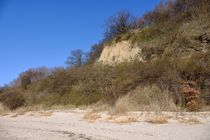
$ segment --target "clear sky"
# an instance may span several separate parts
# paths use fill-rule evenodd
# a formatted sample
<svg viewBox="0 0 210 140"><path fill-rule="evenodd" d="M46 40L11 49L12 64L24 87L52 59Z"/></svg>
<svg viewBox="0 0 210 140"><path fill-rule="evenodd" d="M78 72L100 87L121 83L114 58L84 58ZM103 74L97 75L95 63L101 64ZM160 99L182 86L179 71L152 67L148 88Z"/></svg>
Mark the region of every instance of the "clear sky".
<svg viewBox="0 0 210 140"><path fill-rule="evenodd" d="M104 26L106 19L121 10L129 10L136 16L140 16L144 13L154 8L154 7L160 0L0 0L0 86L10 82L18 76L22 72L32 67L36 67L45 66L50 67L61 66L65 66L65 61L71 50L80 49L87 51L91 48L89 47L103 38Z"/></svg>

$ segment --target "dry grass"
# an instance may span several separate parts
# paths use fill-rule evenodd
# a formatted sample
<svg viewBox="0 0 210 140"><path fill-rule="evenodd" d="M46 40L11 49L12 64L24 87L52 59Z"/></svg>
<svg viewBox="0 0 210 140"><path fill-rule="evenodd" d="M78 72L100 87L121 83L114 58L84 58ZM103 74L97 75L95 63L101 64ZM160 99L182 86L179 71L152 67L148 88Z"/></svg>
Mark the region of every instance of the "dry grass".
<svg viewBox="0 0 210 140"><path fill-rule="evenodd" d="M96 113L91 112L87 112L83 117L83 119L89 122L89 123L93 123L94 122L98 119L101 118L101 115L100 115Z"/></svg>
<svg viewBox="0 0 210 140"><path fill-rule="evenodd" d="M26 107L22 107L12 111L5 107L1 104L0 105L0 116L4 116L11 115L11 117L16 117L24 115L30 112L30 114L27 116L34 116L38 115L39 116L48 117L53 115L53 112L48 110L68 110L74 108L74 106L58 106L46 107L42 105L30 106ZM36 113L31 113L33 112L34 112Z"/></svg>
<svg viewBox="0 0 210 140"><path fill-rule="evenodd" d="M42 110L46 110L47 109L42 106L43 105L32 106L26 107L22 107L12 111L1 104L0 105L0 116L4 116L11 115L11 117L16 117L24 115L28 112L35 111L43 111L42 113L37 113L41 116L50 116L53 114L51 113L46 111L46 112L44 111ZM31 114L30 116L32 116Z"/></svg>
<svg viewBox="0 0 210 140"><path fill-rule="evenodd" d="M104 101L100 101L96 103L87 107L84 108L87 109L92 110L90 111L96 113L99 112L110 111L112 107L110 107L112 106L108 104L103 102Z"/></svg>
<svg viewBox="0 0 210 140"><path fill-rule="evenodd" d="M29 112L31 113L27 116L38 116L45 117L49 117L53 115L53 112L51 111L41 111L37 112ZM12 112L14 113L10 116L14 118L20 116L25 115L28 111L25 110L21 111L20 110L18 111Z"/></svg>
<svg viewBox="0 0 210 140"><path fill-rule="evenodd" d="M155 112L164 111L178 111L179 109L176 105L174 101L170 96L170 95L169 91L165 90L163 91L158 87L154 85L141 88L143 87L138 87L133 91L130 94L130 100L131 100L138 111L157 111Z"/></svg>
<svg viewBox="0 0 210 140"><path fill-rule="evenodd" d="M25 115L27 113L23 111L24 112L19 112L18 115Z"/></svg>
<svg viewBox="0 0 210 140"><path fill-rule="evenodd" d="M31 112L28 116L36 116L34 115L36 114Z"/></svg>
<svg viewBox="0 0 210 140"><path fill-rule="evenodd" d="M177 106L172 98L169 95L171 94L167 91L163 91L158 88L159 87L152 85L154 86L142 87L138 87L134 90L128 93L127 95L120 98L115 102L114 106L111 106L106 104L102 102L99 102L86 108L87 109L91 111L84 116L90 116L94 118L94 114L93 116L90 114L101 112L105 112L107 111L110 115L114 116L119 115L126 115L130 112L137 111L152 111L156 112L167 111L173 112L174 111L180 111L182 107Z"/></svg>
<svg viewBox="0 0 210 140"><path fill-rule="evenodd" d="M16 117L21 116L26 114L26 111L20 111L16 113L11 116L12 117Z"/></svg>
<svg viewBox="0 0 210 140"><path fill-rule="evenodd" d="M196 124L201 124L201 123L198 119L194 118L189 118L185 119L187 118L183 118L179 120L180 123L191 124L191 125Z"/></svg>
<svg viewBox="0 0 210 140"><path fill-rule="evenodd" d="M26 115L31 116L38 116L49 117L53 115L53 110L63 110L61 111L72 109L76 107L71 105L65 106L56 106L48 107L41 105L30 106L24 107L19 108L15 110L12 110L12 111L1 104L0 105L0 116L4 116L11 115L11 117L16 117L24 115L28 114Z"/></svg>
<svg viewBox="0 0 210 140"><path fill-rule="evenodd" d="M0 102L0 116L6 116L10 114L10 110L2 104Z"/></svg>
<svg viewBox="0 0 210 140"><path fill-rule="evenodd" d="M116 117L111 117L110 120L110 122L122 124L127 124L135 122L138 122L138 117L134 116L116 116L118 117L114 116Z"/></svg>
<svg viewBox="0 0 210 140"><path fill-rule="evenodd" d="M7 116L11 114L8 113L4 113L0 114L0 116Z"/></svg>
<svg viewBox="0 0 210 140"><path fill-rule="evenodd" d="M202 106L201 111L210 111L210 105L204 105L206 106Z"/></svg>
<svg viewBox="0 0 210 140"><path fill-rule="evenodd" d="M49 117L53 115L53 112L49 111L40 111L42 112L38 112L38 116L45 117Z"/></svg>
<svg viewBox="0 0 210 140"><path fill-rule="evenodd" d="M181 109L181 107L177 106L172 98L169 96L170 94L169 92L165 90L165 91L160 90L157 86L153 85L154 86L143 87L145 88L139 87L129 93L125 96L120 98L116 101L115 105L112 109L110 108L112 114L124 114L131 111L153 111L157 112L164 111L171 111L169 112L180 111Z"/></svg>
<svg viewBox="0 0 210 140"><path fill-rule="evenodd" d="M125 114L125 113L130 111L135 110L133 106L132 105L130 98L128 96L124 96L124 97L119 98L115 104L114 110L116 114Z"/></svg>
<svg viewBox="0 0 210 140"><path fill-rule="evenodd" d="M40 105L36 105L32 106L22 107L15 110L16 113L20 112L24 112L37 111L42 111L57 110L66 110L74 108L75 107L70 105L66 106L60 106L62 105L59 106L57 105L49 107L45 106L41 104Z"/></svg>
<svg viewBox="0 0 210 140"><path fill-rule="evenodd" d="M163 124L168 123L168 117L164 116L153 116L155 117L148 118L146 121L146 122L154 124Z"/></svg>
<svg viewBox="0 0 210 140"><path fill-rule="evenodd" d="M54 105L50 107L42 107L42 109L47 110L62 110L62 111L74 109L77 108L73 105Z"/></svg>
<svg viewBox="0 0 210 140"><path fill-rule="evenodd" d="M111 115L107 117L106 120L111 121L115 119L116 118L112 115Z"/></svg>
<svg viewBox="0 0 210 140"><path fill-rule="evenodd" d="M17 109L14 111L12 112L16 114L16 116L21 116L26 114L29 110L28 108L23 107L18 109ZM15 115L14 114L14 116L15 116Z"/></svg>
<svg viewBox="0 0 210 140"><path fill-rule="evenodd" d="M18 117L18 114L14 114L10 117L14 118Z"/></svg>

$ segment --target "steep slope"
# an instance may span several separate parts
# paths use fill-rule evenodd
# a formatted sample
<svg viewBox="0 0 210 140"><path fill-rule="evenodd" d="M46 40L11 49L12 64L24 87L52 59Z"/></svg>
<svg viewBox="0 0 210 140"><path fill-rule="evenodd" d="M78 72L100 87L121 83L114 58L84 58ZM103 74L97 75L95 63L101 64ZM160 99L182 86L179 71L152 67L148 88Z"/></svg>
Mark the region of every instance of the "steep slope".
<svg viewBox="0 0 210 140"><path fill-rule="evenodd" d="M120 42L114 43L110 45L105 46L100 57L98 61L104 64L111 64L111 65L115 64L119 64L119 63L127 61L128 62L132 61L136 59L142 61L141 54L141 49L137 46L130 43L132 42L126 41L122 41Z"/></svg>
<svg viewBox="0 0 210 140"><path fill-rule="evenodd" d="M156 58L163 56L178 57L188 57L198 52L203 53L208 51L210 47L210 18L199 18L201 19L196 19L189 21L177 24L172 22L173 23L164 23L168 26L161 25L153 26L141 29L141 30L125 34L118 36L105 46L98 61L104 64L108 64L112 65L127 61L129 62L136 59L142 61L150 60Z"/></svg>

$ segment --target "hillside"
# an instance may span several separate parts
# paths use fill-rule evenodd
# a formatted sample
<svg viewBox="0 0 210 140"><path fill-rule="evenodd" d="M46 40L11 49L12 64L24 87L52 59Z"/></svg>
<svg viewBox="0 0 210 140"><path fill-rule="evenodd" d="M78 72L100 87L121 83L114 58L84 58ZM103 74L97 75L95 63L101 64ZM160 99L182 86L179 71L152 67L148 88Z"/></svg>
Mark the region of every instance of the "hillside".
<svg viewBox="0 0 210 140"><path fill-rule="evenodd" d="M155 58L159 58L164 56L177 57L181 58L182 57L189 57L197 53L205 53L209 51L210 45L210 17L208 16L201 17L197 17L191 20L178 23L175 21L170 21L161 23L158 25L144 28L140 30L134 32L132 31L125 34L120 35L115 38L110 42L104 45L104 49L99 59L99 62L112 64L113 63L120 63L126 61L135 60L135 57L141 61L146 60L150 60Z"/></svg>
<svg viewBox="0 0 210 140"><path fill-rule="evenodd" d="M0 89L0 101L8 108L13 110L23 106L26 107L41 105L47 108L58 106L85 106L97 104L96 110L100 110L100 106L105 110L111 110L118 113L130 111L204 111L209 110L210 100L210 4L210 0L176 0L158 4L155 9L138 18L138 20L131 20L128 13L122 12L111 20L113 23L109 24L105 37L101 42L93 46L91 51L83 63L83 53L80 51L74 51L67 61L71 65L67 68L56 68L52 69L42 68L31 69L20 74L20 76L9 85Z"/></svg>

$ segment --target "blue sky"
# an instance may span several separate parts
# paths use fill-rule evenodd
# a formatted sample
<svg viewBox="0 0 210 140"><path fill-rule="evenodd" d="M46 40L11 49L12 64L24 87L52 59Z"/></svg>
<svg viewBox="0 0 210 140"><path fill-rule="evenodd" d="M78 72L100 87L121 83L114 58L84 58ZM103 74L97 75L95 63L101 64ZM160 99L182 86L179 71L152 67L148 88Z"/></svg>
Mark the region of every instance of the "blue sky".
<svg viewBox="0 0 210 140"><path fill-rule="evenodd" d="M136 16L140 16L144 13L154 8L154 7L160 0L0 0L0 86L1 86L10 82L14 79L22 72L32 67L36 67L45 66L50 67L61 66L65 66L65 61L71 50L77 49L81 49L85 51L89 51L91 45L95 44L103 38L104 26L106 19L121 10L129 10Z"/></svg>

